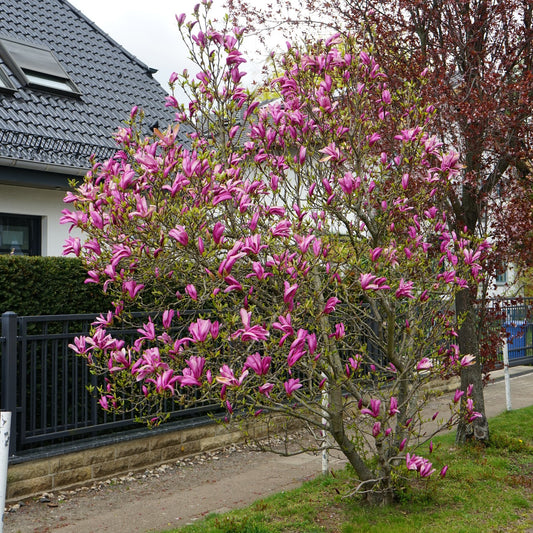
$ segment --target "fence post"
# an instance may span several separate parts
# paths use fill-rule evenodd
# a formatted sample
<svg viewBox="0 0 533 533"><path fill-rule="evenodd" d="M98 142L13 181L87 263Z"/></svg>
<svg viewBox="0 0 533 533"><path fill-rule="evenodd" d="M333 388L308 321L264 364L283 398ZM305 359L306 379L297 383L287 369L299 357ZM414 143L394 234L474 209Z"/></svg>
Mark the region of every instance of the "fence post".
<svg viewBox="0 0 533 533"><path fill-rule="evenodd" d="M16 450L17 432L17 328L17 314L13 312L6 312L2 314L2 335L5 339L5 351L2 355L2 365L0 377L0 407L1 409L12 413L11 420L11 436L9 446L9 455L14 455Z"/></svg>

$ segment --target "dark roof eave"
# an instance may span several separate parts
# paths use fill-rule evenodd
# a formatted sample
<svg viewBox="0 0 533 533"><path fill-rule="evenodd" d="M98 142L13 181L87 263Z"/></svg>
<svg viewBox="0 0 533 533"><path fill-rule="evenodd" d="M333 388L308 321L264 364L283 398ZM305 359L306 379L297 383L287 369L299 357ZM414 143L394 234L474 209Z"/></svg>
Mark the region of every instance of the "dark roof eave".
<svg viewBox="0 0 533 533"><path fill-rule="evenodd" d="M85 168L80 167L41 162L23 159L0 156L0 167L13 167L46 172L64 174L74 176L84 176L90 169L90 165Z"/></svg>

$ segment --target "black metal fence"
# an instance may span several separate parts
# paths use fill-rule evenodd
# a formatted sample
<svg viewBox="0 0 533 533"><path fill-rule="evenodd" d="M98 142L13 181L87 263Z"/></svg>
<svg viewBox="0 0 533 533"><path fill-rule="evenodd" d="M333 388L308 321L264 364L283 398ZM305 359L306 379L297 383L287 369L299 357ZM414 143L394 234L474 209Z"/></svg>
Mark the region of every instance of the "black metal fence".
<svg viewBox="0 0 533 533"><path fill-rule="evenodd" d="M110 414L101 409L95 397L88 392L87 387L96 384L96 377L90 373L84 359L76 355L68 346L78 336L89 333L92 324L98 314L21 317L8 311L1 317L0 356L0 408L12 412L12 434L10 455L36 449L54 444L63 444L122 430L144 427L136 422L132 414ZM523 299L519 301L499 300L494 304L497 311L494 327L507 330L510 365L533 364L533 323L530 311L533 307L533 299ZM183 420L204 417L209 412L217 412L217 405L199 404L194 408L183 409L170 400L167 406L175 420ZM123 328L117 335L130 342L137 334L136 330Z"/></svg>
<svg viewBox="0 0 533 533"><path fill-rule="evenodd" d="M82 439L127 429L142 428L141 424L137 423L133 414L120 415L107 413L99 406L96 398L88 392L88 385L96 386L96 377L90 373L84 359L76 355L68 346L78 336L89 333L92 323L98 315L65 315L20 317L8 311L2 315L2 329L0 339L0 404L2 409L12 412L12 434L10 455L54 444L66 444ZM176 419L181 419L204 416L217 406L202 404L193 409L181 409L169 400L168 409ZM121 329L118 336L123 338L137 335L136 330Z"/></svg>

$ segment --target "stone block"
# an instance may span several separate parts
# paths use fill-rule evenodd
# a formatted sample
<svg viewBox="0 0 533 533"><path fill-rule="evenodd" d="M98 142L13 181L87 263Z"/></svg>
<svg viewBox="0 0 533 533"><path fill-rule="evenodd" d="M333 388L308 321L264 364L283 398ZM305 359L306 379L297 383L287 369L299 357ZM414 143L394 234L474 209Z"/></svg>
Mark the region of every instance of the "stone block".
<svg viewBox="0 0 533 533"><path fill-rule="evenodd" d="M243 440L242 435L238 432L233 433L227 433L207 438L202 439L200 442L200 449L202 452L224 447L225 446L242 441Z"/></svg>
<svg viewBox="0 0 533 533"><path fill-rule="evenodd" d="M91 481L92 479L92 468L89 466L85 466L69 470L59 471L53 475L54 483L54 489L63 488Z"/></svg>
<svg viewBox="0 0 533 533"><path fill-rule="evenodd" d="M121 458L92 465L92 479L101 479L107 477L112 477L119 474L123 473L127 473L129 470L129 464L130 458L128 457Z"/></svg>
<svg viewBox="0 0 533 533"><path fill-rule="evenodd" d="M185 443L191 440L199 440L210 437L214 436L216 432L216 428L217 424L210 424L200 427L188 429L181 431L182 437L180 442Z"/></svg>
<svg viewBox="0 0 533 533"><path fill-rule="evenodd" d="M129 461L129 465L130 469L141 468L147 466L153 465L161 461L161 454L159 450L157 451L146 451L135 455L131 455L128 457Z"/></svg>
<svg viewBox="0 0 533 533"><path fill-rule="evenodd" d="M199 440L189 440L189 441L182 444L181 443L180 449L182 453L181 455L184 456L192 455L198 453L202 452L201 442L203 441Z"/></svg>
<svg viewBox="0 0 533 533"><path fill-rule="evenodd" d="M119 459L119 458L132 456L137 455L146 451L150 449L150 442L153 437L137 439L134 440L121 442L114 445L115 451L115 458Z"/></svg>
<svg viewBox="0 0 533 533"><path fill-rule="evenodd" d="M51 465L52 472L74 469L115 459L115 451L113 446L104 446L94 449L86 450L81 452L66 454L55 458L51 461Z"/></svg>
<svg viewBox="0 0 533 533"><path fill-rule="evenodd" d="M178 431L174 431L166 434L157 435L150 439L150 449L154 450L164 448L171 446L177 445L182 443L183 432Z"/></svg>
<svg viewBox="0 0 533 533"><path fill-rule="evenodd" d="M8 482L7 486L6 497L6 501L40 495L44 492L49 492L53 490L53 476L49 475L50 476L35 477L28 479Z"/></svg>
<svg viewBox="0 0 533 533"><path fill-rule="evenodd" d="M172 461L180 458L200 451L200 446L198 441L198 446L196 450L187 452L186 454L185 450L186 450L185 446L187 446L192 443L187 443L187 445L177 444L173 446L169 446L161 449L161 458L162 462Z"/></svg>
<svg viewBox="0 0 533 533"><path fill-rule="evenodd" d="M49 462L40 460L41 461L35 461L13 465L8 468L8 480L13 482L25 480L33 478L43 477L51 473Z"/></svg>

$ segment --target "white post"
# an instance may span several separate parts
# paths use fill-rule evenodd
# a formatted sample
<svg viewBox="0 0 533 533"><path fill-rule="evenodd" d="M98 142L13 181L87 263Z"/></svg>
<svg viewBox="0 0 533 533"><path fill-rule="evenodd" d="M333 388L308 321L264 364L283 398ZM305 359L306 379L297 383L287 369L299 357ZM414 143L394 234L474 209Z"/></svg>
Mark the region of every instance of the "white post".
<svg viewBox="0 0 533 533"><path fill-rule="evenodd" d="M0 411L0 533L3 533L3 522L4 514L7 483L8 462L9 454L10 431L11 423L11 412L5 411Z"/></svg>
<svg viewBox="0 0 533 533"><path fill-rule="evenodd" d="M505 385L506 403L506 407L507 411L512 410L510 380L509 367L508 344L507 339L504 339L503 344L503 353L504 373Z"/></svg>
<svg viewBox="0 0 533 533"><path fill-rule="evenodd" d="M327 419L324 415L322 418L322 426L323 428L321 432L322 442L322 474L326 476L329 472L329 455L328 446L327 429L326 431L327 423ZM325 388L322 392L322 405L323 413L326 413L328 407L329 401L329 396Z"/></svg>

